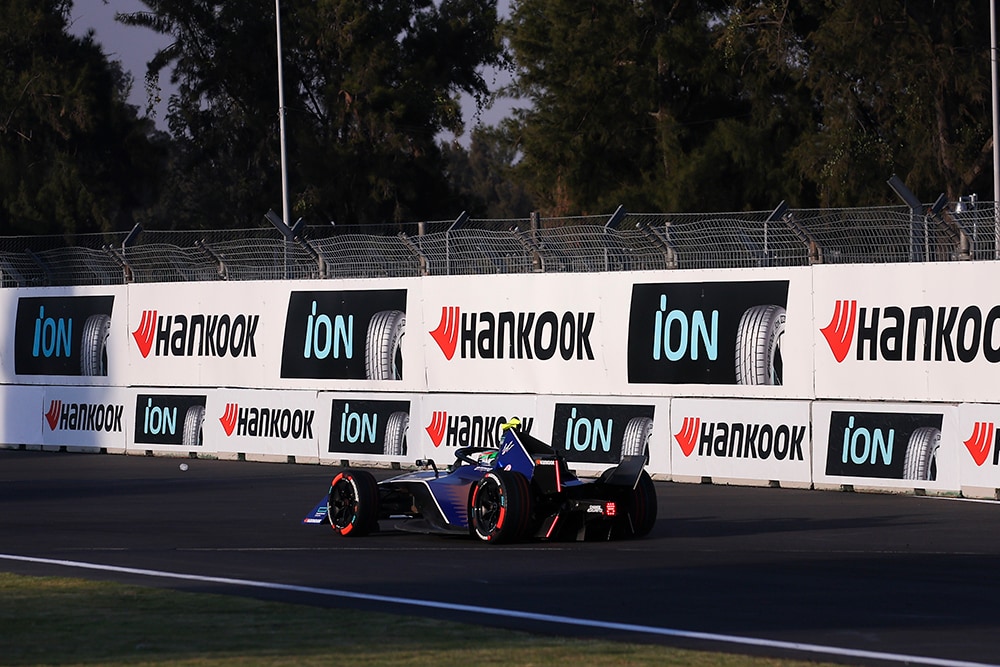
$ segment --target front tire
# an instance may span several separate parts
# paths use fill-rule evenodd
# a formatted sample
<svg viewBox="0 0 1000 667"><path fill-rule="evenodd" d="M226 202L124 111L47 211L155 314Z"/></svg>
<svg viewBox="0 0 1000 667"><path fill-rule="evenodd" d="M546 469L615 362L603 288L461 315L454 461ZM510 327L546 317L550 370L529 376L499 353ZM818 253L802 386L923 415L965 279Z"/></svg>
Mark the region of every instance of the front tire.
<svg viewBox="0 0 1000 667"><path fill-rule="evenodd" d="M488 473L474 486L470 502L470 532L481 541L493 543L513 542L526 537L529 531L532 509L532 498L529 483L520 472L497 469Z"/></svg>
<svg viewBox="0 0 1000 667"><path fill-rule="evenodd" d="M334 531L343 536L362 536L377 530L379 513L379 494L377 482L371 474L362 470L344 470L336 475L331 484L327 506L327 518Z"/></svg>

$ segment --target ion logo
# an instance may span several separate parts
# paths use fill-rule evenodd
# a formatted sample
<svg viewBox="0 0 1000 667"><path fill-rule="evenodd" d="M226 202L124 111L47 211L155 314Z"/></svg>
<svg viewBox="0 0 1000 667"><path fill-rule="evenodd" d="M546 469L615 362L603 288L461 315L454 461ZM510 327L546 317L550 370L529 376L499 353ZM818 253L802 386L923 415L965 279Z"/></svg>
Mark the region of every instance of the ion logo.
<svg viewBox="0 0 1000 667"><path fill-rule="evenodd" d="M554 412L552 446L572 461L607 463L617 463L626 455L648 456L655 406L594 404L557 404Z"/></svg>
<svg viewBox="0 0 1000 667"><path fill-rule="evenodd" d="M856 361L939 361L971 363L981 356L990 363L1000 363L1000 330L996 326L1000 316L1000 305L994 306L985 314L977 305L960 308L956 306L916 306L906 310L898 306L872 307L858 307L856 300L837 300L829 324L821 330L837 363L843 363L854 347Z"/></svg>
<svg viewBox="0 0 1000 667"><path fill-rule="evenodd" d="M51 400L49 408L44 417L51 431L59 431L122 432L122 418L124 406L112 404L66 403L60 400Z"/></svg>
<svg viewBox="0 0 1000 667"><path fill-rule="evenodd" d="M409 425L409 401L353 400L348 401L334 400L332 406L328 452L362 453L395 456L405 456L407 448L407 433Z"/></svg>
<svg viewBox="0 0 1000 667"><path fill-rule="evenodd" d="M762 282L674 283L633 284L628 331L628 382L633 383L674 383L778 385L783 382L782 343L785 328L788 281Z"/></svg>
<svg viewBox="0 0 1000 667"><path fill-rule="evenodd" d="M113 296L45 297L19 298L15 319L14 338L14 373L19 375L106 376L108 372L107 346L114 300Z"/></svg>
<svg viewBox="0 0 1000 667"><path fill-rule="evenodd" d="M844 412L833 411L831 417L828 437L827 474L843 476L934 481L937 474L937 451L940 445L943 414L931 414Z"/></svg>
<svg viewBox="0 0 1000 667"><path fill-rule="evenodd" d="M181 314L160 316L157 310L144 310L139 325L131 334L143 358L147 358L151 353L155 356L240 357L256 357L255 336L260 315L239 314L233 317L228 314L218 315L196 314L189 316Z"/></svg>
<svg viewBox="0 0 1000 667"><path fill-rule="evenodd" d="M977 466L982 467L988 458L992 445L994 450L993 466L1000 465L1000 433L992 422L975 422L971 436L963 442Z"/></svg>
<svg viewBox="0 0 1000 667"><path fill-rule="evenodd" d="M501 426L510 420L504 416L458 415L449 416L447 411L434 411L430 423L425 429L435 447L471 447L469 446L499 448L502 438ZM522 431L530 434L533 417L519 417Z"/></svg>
<svg viewBox="0 0 1000 667"><path fill-rule="evenodd" d="M315 410L309 410L267 407L242 407L235 403L228 403L222 416L219 420L227 436L231 438L234 434L239 437L295 439L313 439L312 425L315 414Z"/></svg>
<svg viewBox="0 0 1000 667"><path fill-rule="evenodd" d="M281 378L401 380L403 371L402 343L405 332L406 290L371 290L366 291L314 292L292 292L289 298L282 348Z"/></svg>
<svg viewBox="0 0 1000 667"><path fill-rule="evenodd" d="M537 359L545 361L558 356L564 360L594 360L590 337L595 317L593 312L565 312L560 315L552 311L538 313L505 311L497 313L483 312L463 313L458 306L444 306L438 327L429 333L448 360L452 360L457 351L462 359Z"/></svg>
<svg viewBox="0 0 1000 667"><path fill-rule="evenodd" d="M203 441L202 432L205 414L206 396L170 395L150 395L138 394L136 400L134 443L141 444L174 445L190 447L201 446Z"/></svg>
<svg viewBox="0 0 1000 667"><path fill-rule="evenodd" d="M685 457L691 457L697 444L699 456L723 458L734 458L785 461L804 461L802 445L809 428L805 425L734 422L714 422L704 421L699 417L684 417L680 430L673 436Z"/></svg>

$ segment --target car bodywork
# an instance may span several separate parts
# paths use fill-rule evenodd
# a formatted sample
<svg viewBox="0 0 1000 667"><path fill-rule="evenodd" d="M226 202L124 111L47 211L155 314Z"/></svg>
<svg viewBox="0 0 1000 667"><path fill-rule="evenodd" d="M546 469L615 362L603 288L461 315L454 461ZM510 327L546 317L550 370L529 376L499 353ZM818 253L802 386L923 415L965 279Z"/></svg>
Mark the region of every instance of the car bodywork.
<svg viewBox="0 0 1000 667"><path fill-rule="evenodd" d="M567 461L550 446L519 430L517 421L504 425L500 448L469 447L456 449L456 461L442 472L431 459L416 461L421 469L376 482L369 471L348 469L335 475L328 494L303 521L307 523L328 523L343 536L363 535L380 529L379 520L395 519L397 529L434 533L472 535L486 542L506 542L527 539L612 539L644 536L653 528L657 510L655 488L644 468L645 456L628 456L594 480L581 480L568 468Z"/></svg>

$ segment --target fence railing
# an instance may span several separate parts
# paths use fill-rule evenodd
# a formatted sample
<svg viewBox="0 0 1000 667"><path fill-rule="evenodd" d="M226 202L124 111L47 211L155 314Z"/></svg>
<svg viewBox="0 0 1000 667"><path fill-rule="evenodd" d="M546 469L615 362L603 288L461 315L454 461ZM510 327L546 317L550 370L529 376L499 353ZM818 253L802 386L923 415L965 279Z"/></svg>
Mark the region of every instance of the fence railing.
<svg viewBox="0 0 1000 667"><path fill-rule="evenodd" d="M190 231L144 231L128 246L125 233L0 238L0 287L113 284L137 282L335 278L547 272L593 272L664 269L727 268L828 264L979 260L1000 259L996 205L990 201L971 206L952 203L946 206L795 210L781 206L770 212L679 214L633 214L620 209L612 215L564 218L472 219L411 223L373 227L308 227L300 237L289 240L273 227L236 230Z"/></svg>

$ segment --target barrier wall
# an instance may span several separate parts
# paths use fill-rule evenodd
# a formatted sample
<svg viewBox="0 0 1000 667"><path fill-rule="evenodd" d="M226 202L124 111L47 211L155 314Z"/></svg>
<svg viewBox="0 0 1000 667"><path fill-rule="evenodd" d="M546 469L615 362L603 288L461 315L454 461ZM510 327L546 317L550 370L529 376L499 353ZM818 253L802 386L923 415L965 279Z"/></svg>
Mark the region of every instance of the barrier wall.
<svg viewBox="0 0 1000 667"><path fill-rule="evenodd" d="M323 462L404 463L429 456L446 465L456 446L496 444L500 424L514 416L585 471L601 471L628 453L647 452L650 471L671 479L910 490L992 496L1000 486L1000 391L991 380L1000 361L1000 307L990 298L990 263L776 268L772 269L438 277L397 279L146 284L107 287L0 290L3 335L0 353L0 442L13 445Z"/></svg>

